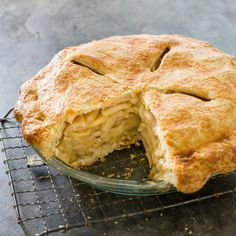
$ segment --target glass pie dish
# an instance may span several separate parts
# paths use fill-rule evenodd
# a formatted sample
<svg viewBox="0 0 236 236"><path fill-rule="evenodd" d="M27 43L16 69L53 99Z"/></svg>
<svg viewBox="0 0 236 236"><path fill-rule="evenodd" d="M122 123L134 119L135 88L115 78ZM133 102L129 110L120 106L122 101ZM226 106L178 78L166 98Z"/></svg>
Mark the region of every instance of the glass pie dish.
<svg viewBox="0 0 236 236"><path fill-rule="evenodd" d="M149 179L149 168L148 161L145 155L145 150L141 144L138 146L133 144L130 148L112 152L112 153L102 160L97 162L92 165L82 169L77 169L72 167L65 163L57 157L47 160L36 150L39 155L46 163L55 168L61 173L72 177L80 181L88 184L98 189L119 194L128 195L135 195L142 196L146 195L162 194L177 191L173 186L165 184L163 181L153 181Z"/></svg>

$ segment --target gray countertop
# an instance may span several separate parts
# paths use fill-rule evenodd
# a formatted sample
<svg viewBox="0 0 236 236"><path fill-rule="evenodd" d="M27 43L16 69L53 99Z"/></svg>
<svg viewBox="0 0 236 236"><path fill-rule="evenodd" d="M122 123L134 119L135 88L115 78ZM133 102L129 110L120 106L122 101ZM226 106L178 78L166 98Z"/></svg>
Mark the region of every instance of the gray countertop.
<svg viewBox="0 0 236 236"><path fill-rule="evenodd" d="M150 0L76 0L65 1L61 0L49 1L43 0L39 1L27 0L18 1L14 0L9 1L1 0L0 5L0 109L0 117L15 103L19 86L49 62L53 55L64 47L78 44L112 35L137 34L143 33L160 34L182 34L208 41L228 53L236 55L236 4L234 0L202 1L192 1L182 0L178 1ZM190 235L236 235L236 213L235 206L236 200L230 196L225 196L218 199L191 205L165 212L163 216L157 214L152 216L147 226L142 218L125 224L113 225L103 224L71 231L66 235ZM3 163L3 156L0 152L0 235L23 235L21 228L17 225L8 181Z"/></svg>

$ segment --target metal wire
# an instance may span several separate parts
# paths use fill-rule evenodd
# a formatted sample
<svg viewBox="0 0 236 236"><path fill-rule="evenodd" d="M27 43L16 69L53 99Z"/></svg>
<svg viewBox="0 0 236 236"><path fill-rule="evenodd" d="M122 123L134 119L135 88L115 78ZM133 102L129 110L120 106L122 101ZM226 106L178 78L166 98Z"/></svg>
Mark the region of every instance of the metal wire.
<svg viewBox="0 0 236 236"><path fill-rule="evenodd" d="M0 138L2 145L2 150L5 155L6 172L9 177L9 184L12 190L11 194L13 198L18 222L22 227L26 235L47 235L51 233L69 229L111 221L130 218L140 215L146 216L151 213L159 211L161 212L174 207L187 207L187 205L196 202L200 202L207 199L214 198L218 199L221 195L231 194L235 199L236 181L236 173L234 172L228 174L215 177L200 191L196 194L186 195L176 192L172 193L146 197L128 196L121 196L97 190L83 183L60 174L54 169L44 164L35 166L31 165L27 162L28 158L33 152L30 146L26 144L22 137L20 126L13 117L8 117L12 111L11 109L0 121ZM145 173L145 166L142 167Z"/></svg>
<svg viewBox="0 0 236 236"><path fill-rule="evenodd" d="M3 122L7 120L8 119L10 119L8 117L11 112L12 112L14 108L12 108L14 107L10 108L8 112L5 114L3 118L0 118L0 122Z"/></svg>

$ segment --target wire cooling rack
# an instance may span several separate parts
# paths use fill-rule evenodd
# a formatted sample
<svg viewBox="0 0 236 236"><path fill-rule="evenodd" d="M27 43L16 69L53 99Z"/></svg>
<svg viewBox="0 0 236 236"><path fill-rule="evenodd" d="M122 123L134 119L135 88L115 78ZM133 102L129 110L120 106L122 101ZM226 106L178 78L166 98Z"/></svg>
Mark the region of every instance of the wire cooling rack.
<svg viewBox="0 0 236 236"><path fill-rule="evenodd" d="M9 179L9 183L12 189L12 195L17 216L17 221L22 227L26 235L46 235L54 232L70 230L69 229L122 219L124 220L139 215L145 218L148 214L159 211L164 211L168 208L178 207L212 198L217 198L223 195L231 194L235 197L236 183L236 173L234 172L212 178L201 191L189 195L185 195L176 191L171 193L144 197L118 195L98 190L83 183L61 174L41 161L31 147L26 143L22 137L20 124L11 116L11 111L2 119L0 119L0 138L3 147L2 150L5 154L5 162Z"/></svg>

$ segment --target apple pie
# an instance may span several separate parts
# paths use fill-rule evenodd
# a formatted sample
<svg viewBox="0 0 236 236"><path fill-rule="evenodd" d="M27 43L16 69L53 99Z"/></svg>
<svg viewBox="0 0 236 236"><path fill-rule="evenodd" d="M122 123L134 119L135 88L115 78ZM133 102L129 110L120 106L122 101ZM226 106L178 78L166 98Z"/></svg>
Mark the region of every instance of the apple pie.
<svg viewBox="0 0 236 236"><path fill-rule="evenodd" d="M123 149L139 140L143 141L150 167L150 178L154 180L161 180L176 187L180 192L191 193L200 189L213 173L226 173L236 169L236 58L220 51L208 43L178 35L133 35L131 36L116 36L73 47L66 48L54 56L51 62L36 75L21 86L19 98L14 109L16 119L22 123L22 132L25 139L43 154L45 158L57 157L73 167L78 168L92 164L115 150Z"/></svg>

